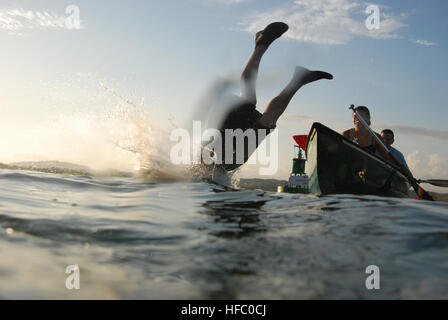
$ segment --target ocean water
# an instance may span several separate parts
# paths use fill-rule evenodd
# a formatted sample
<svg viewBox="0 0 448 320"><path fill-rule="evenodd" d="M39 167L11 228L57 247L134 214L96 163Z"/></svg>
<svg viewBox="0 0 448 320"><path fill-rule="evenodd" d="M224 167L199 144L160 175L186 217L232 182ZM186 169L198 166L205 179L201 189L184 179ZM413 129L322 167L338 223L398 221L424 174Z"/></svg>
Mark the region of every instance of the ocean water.
<svg viewBox="0 0 448 320"><path fill-rule="evenodd" d="M76 103L76 113L60 111L60 101L55 101L55 117L21 126L1 126L2 142L0 165L0 299L364 299L448 299L448 203L354 195L323 196L276 193L272 180L245 181L216 176L220 184L203 179L203 171L179 169L170 162L170 130L179 126L176 119L168 118L169 123L163 124L164 114L157 117L157 110L122 96L108 87L94 96L101 108L93 109L91 103ZM380 290L366 289L366 268L372 265L379 267ZM74 276L70 271L75 264L79 270L79 289L67 290L67 280ZM210 102L217 101L213 92L198 113L207 115ZM234 188L223 187L221 182L231 183Z"/></svg>
<svg viewBox="0 0 448 320"><path fill-rule="evenodd" d="M207 181L151 182L139 175L120 175L98 176L77 172L33 171L7 166L0 170L0 298L61 299L383 299L448 299L448 203L417 200L348 195L326 196L280 194L263 190L263 185L235 191ZM370 265L378 266L380 273L380 290L366 290L366 268ZM77 264L80 274L80 290L66 289L66 267Z"/></svg>

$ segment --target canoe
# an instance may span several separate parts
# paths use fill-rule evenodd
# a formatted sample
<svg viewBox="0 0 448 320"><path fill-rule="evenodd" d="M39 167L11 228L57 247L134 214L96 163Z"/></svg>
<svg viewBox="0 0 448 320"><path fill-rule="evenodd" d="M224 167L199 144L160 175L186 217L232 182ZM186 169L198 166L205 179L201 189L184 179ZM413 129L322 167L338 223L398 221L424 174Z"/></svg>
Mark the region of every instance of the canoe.
<svg viewBox="0 0 448 320"><path fill-rule="evenodd" d="M393 197L410 197L410 185L407 178L393 165L389 163L379 156L351 141L329 128L319 123L314 123L307 138L306 151L307 162L306 167L306 172L309 178L309 188L311 193L320 194L350 194L373 195Z"/></svg>

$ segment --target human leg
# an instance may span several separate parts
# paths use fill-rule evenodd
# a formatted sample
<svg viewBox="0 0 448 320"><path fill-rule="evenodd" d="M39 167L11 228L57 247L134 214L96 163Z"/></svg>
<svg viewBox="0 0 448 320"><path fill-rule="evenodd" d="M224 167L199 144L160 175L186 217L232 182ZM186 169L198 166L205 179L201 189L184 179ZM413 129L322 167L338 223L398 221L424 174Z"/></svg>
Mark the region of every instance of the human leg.
<svg viewBox="0 0 448 320"><path fill-rule="evenodd" d="M291 80L288 84L280 93L280 94L273 99L271 101L264 112L263 115L259 121L264 126L271 128L275 127L276 123L279 118L283 113L294 95L302 86L314 81L322 79L328 79L330 80L334 78L331 74L321 71L311 71L305 68L301 67L296 67L294 74Z"/></svg>
<svg viewBox="0 0 448 320"><path fill-rule="evenodd" d="M260 62L263 55L267 49L265 46L257 46L254 50L245 68L242 73L240 81L241 85L241 96L252 104L256 105L257 101L256 96L256 83L258 72Z"/></svg>
<svg viewBox="0 0 448 320"><path fill-rule="evenodd" d="M257 101L256 96L256 89L255 89L259 66L262 57L271 43L289 29L285 23L279 22L275 22L268 25L264 30L257 32L255 39L255 48L241 76L241 96L256 106Z"/></svg>

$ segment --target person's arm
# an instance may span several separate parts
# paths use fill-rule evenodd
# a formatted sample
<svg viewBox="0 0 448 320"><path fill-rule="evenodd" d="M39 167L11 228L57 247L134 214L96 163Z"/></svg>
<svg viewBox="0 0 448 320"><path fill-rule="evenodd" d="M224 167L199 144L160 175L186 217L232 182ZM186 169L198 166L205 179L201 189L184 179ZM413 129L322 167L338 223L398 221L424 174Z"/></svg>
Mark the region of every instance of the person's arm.
<svg viewBox="0 0 448 320"><path fill-rule="evenodd" d="M373 138L373 145L378 152L379 152L382 158L396 165L399 165L399 163L393 159L392 158L384 147L377 139ZM381 135L375 132L375 133L380 140L383 141Z"/></svg>
<svg viewBox="0 0 448 320"><path fill-rule="evenodd" d="M395 149L397 151L393 154L397 156L396 157L397 161L399 161L401 166L406 173L407 173L409 177L413 177L413 176L410 170L402 153Z"/></svg>
<svg viewBox="0 0 448 320"><path fill-rule="evenodd" d="M400 159L399 160L406 169L409 170L409 168L407 164L406 160L403 154L397 150L399 154Z"/></svg>
<svg viewBox="0 0 448 320"><path fill-rule="evenodd" d="M380 144L375 138L373 141L373 144L375 148L385 160L391 162L391 163L396 165L399 166L399 163L393 159L392 158L389 154L384 148L382 144Z"/></svg>
<svg viewBox="0 0 448 320"><path fill-rule="evenodd" d="M374 144L378 146L377 149L384 158L394 164L399 168L401 173L405 175L409 180L410 183L413 187L419 197L426 200L435 200L435 198L421 187L413 176L412 172L408 168L403 156L404 163L399 163L400 159L398 159L386 151L382 145L377 141L375 140Z"/></svg>
<svg viewBox="0 0 448 320"><path fill-rule="evenodd" d="M352 128L347 130L343 132L342 131L342 136L343 136L348 139L351 140L353 135L352 132L354 129Z"/></svg>
<svg viewBox="0 0 448 320"><path fill-rule="evenodd" d="M400 158L388 153L380 143L376 140L374 140L374 143L375 147L379 152L382 157L389 162L401 169L400 171L404 174L410 179L414 179L414 178L411 172L407 166L408 165L404 165L400 162Z"/></svg>

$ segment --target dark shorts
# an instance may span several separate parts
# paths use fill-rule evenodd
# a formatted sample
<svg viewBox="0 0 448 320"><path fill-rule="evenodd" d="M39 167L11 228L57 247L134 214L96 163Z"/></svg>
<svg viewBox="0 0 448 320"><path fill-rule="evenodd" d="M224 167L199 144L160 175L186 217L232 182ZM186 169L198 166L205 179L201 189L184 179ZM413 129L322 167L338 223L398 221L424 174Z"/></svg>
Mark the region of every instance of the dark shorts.
<svg viewBox="0 0 448 320"><path fill-rule="evenodd" d="M276 127L267 127L259 123L259 121L262 116L260 112L256 110L256 106L248 102L242 102L241 104L231 109L219 129L223 140L222 145L222 164L217 164L227 171L231 171L236 169L246 162L259 145L264 139L264 137L270 134ZM240 129L244 132L248 129L254 129L255 131L256 143L254 148L249 149L248 138L244 136L244 163L237 163L236 144L236 137L233 137L233 160L232 164L224 164L226 144L232 143L232 140L226 141L225 136L225 129ZM258 129L266 129L266 135L259 138Z"/></svg>

